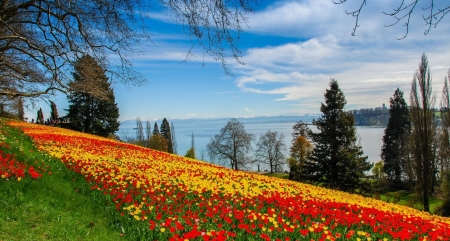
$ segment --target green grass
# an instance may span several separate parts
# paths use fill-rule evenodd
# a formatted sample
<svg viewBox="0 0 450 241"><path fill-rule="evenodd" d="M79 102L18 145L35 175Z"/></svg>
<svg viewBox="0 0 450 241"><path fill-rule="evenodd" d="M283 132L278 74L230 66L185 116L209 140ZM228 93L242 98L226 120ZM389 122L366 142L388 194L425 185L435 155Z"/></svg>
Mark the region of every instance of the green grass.
<svg viewBox="0 0 450 241"><path fill-rule="evenodd" d="M380 195L380 200L401 205L412 207L419 210L423 210L423 204L419 202L413 193L410 193L402 190L398 190L396 191L391 191ZM443 201L440 199L435 197L431 197L429 200L430 212L434 213L436 209L442 205Z"/></svg>
<svg viewBox="0 0 450 241"><path fill-rule="evenodd" d="M289 177L289 173L263 173L263 175L276 177L286 179L290 178Z"/></svg>
<svg viewBox="0 0 450 241"><path fill-rule="evenodd" d="M59 161L37 150L30 139L16 129L6 126L4 119L0 119L0 149L7 153L15 155L17 160L36 167L42 166L46 171L40 179L32 179L29 175L19 181L15 178L5 179L0 177L0 240L4 241L11 240L132 240L126 233L123 238L121 234L125 229L127 220L120 217L111 205L106 205L107 198L102 193L91 191L83 177L70 171Z"/></svg>

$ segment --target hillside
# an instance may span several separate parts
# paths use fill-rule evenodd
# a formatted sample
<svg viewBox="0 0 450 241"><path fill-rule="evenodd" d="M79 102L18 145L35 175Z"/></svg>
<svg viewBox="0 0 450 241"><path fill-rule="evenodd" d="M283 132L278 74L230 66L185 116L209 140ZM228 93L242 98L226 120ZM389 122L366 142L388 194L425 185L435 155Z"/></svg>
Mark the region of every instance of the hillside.
<svg viewBox="0 0 450 241"><path fill-rule="evenodd" d="M432 215L410 208L337 191L322 188L273 177L233 170L211 164L90 135L64 129L13 121L8 121L8 125L19 128L33 140L40 153L48 153L51 157L40 159L42 165L51 167L52 176L44 170L39 178L35 179L27 166L21 181L17 177L2 175L0 183L11 182L43 182L52 178L53 182L61 178L61 184L67 179L67 175L73 175L81 189L71 189L66 195L83 190L81 202L92 200L106 201L99 217L90 217L91 223L86 224L88 229L92 222L96 225L100 220L109 219L105 227L110 226L112 238L128 238L135 240L316 240L450 240L450 219ZM27 207L27 202L6 203L8 209ZM41 193L50 198L58 199L57 194ZM2 223L0 233L6 232L9 228ZM78 209L69 209L65 212L76 215ZM2 147L10 149L17 148L10 144ZM18 139L15 143L20 146L23 141ZM0 240L12 240L0 235ZM76 224L79 219L75 217L71 221ZM29 162L29 160L17 160L17 162ZM81 187L88 184L90 190ZM16 219L16 223L25 221ZM31 236L30 240L39 239ZM43 235L37 231L35 235Z"/></svg>

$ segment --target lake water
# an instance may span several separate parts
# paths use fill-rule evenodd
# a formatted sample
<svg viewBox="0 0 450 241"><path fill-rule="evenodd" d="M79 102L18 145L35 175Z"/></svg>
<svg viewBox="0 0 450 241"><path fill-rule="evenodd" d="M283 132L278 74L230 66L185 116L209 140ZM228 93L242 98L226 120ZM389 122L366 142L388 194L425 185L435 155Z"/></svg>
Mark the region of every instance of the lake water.
<svg viewBox="0 0 450 241"><path fill-rule="evenodd" d="M206 146L214 135L219 134L220 130L225 126L230 119L178 119L168 120L174 125L177 144L177 151L179 155L184 155L191 146L191 135L194 134L196 153L197 158L200 158L201 152L205 152L205 160L209 159L206 153ZM294 124L301 120L309 124L311 123L313 118L318 118L318 116L279 116L275 117L236 118L243 123L246 131L255 135L257 141L267 130L276 131L285 135L285 142L287 149L285 154L287 157L292 138L292 128ZM358 136L363 150L369 161L373 163L379 161L382 143L382 138L384 134L384 128L380 128L363 126L356 127ZM126 133L134 135L136 125L136 121L123 121L117 134L122 137ZM160 126L162 120L157 120L158 126ZM316 130L314 126L308 125L314 131ZM256 166L251 167L251 169L256 170ZM153 129L154 121L151 124ZM260 169L266 169L264 166ZM252 144L255 146L256 141ZM143 123L145 129L145 121ZM287 170L287 165L284 169Z"/></svg>

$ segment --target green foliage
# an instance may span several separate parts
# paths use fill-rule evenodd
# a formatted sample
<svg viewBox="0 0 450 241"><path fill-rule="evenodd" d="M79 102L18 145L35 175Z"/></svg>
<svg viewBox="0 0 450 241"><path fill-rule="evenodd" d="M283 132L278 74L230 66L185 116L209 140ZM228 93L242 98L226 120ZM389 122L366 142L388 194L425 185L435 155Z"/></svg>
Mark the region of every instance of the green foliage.
<svg viewBox="0 0 450 241"><path fill-rule="evenodd" d="M161 151L166 152L167 152L168 148L166 139L163 136L159 135L153 135L150 139L148 145L149 145L148 147L152 149Z"/></svg>
<svg viewBox="0 0 450 241"><path fill-rule="evenodd" d="M36 123L40 124L44 124L44 118L43 113L41 107L37 112L37 114Z"/></svg>
<svg viewBox="0 0 450 241"><path fill-rule="evenodd" d="M153 136L157 136L161 135L158 127L157 123L155 122L153 130Z"/></svg>
<svg viewBox="0 0 450 241"><path fill-rule="evenodd" d="M56 123L58 119L58 115L57 108L56 104L52 101L50 101L50 105L51 109L50 118L52 122L52 123Z"/></svg>
<svg viewBox="0 0 450 241"><path fill-rule="evenodd" d="M4 153L14 155L17 161L34 166L43 176L37 180L27 176L19 181L15 179L0 179L0 240L129 240L137 240L133 237L129 237L128 232L121 238L122 226L128 231L133 221L118 214L108 197L97 191L92 191L82 175L77 174L67 169L61 161L53 158L37 149L31 139L16 129L6 125L4 119L0 119L0 128L2 132L2 144L0 148Z"/></svg>
<svg viewBox="0 0 450 241"><path fill-rule="evenodd" d="M160 130L160 134L166 139L167 145L167 150L169 153L173 153L173 146L172 141L171 128L169 123L166 118L164 118L161 125Z"/></svg>
<svg viewBox="0 0 450 241"><path fill-rule="evenodd" d="M79 59L74 66L75 70L73 74L75 80L71 84L79 89L88 82L93 82L98 89L98 92L103 94L107 98L100 99L86 92L78 91L74 91L68 95L69 107L67 116L71 125L74 130L80 131L106 137L110 134L114 133L118 130L120 123L118 120L119 116L119 112L112 87L106 76L102 67L91 57L87 55Z"/></svg>
<svg viewBox="0 0 450 241"><path fill-rule="evenodd" d="M357 110L351 110L350 113L354 116L355 120L355 125L358 126L383 126L387 125L389 116L389 111L387 108L383 107L377 107L375 108L365 108Z"/></svg>
<svg viewBox="0 0 450 241"><path fill-rule="evenodd" d="M305 162L305 175L306 180L316 183L320 183L324 186L341 190L353 192L361 183L360 179L364 177L364 172L369 170L372 166L367 160L367 156L362 156L363 152L361 146L357 145L356 129L354 126L354 116L344 111L344 107L346 103L345 97L336 80L330 80L330 89L327 89L325 95L325 104L321 103L321 112L324 114L317 120L313 120L313 124L318 128L317 134L311 131L308 133L314 146L314 150L311 156L311 160Z"/></svg>
<svg viewBox="0 0 450 241"><path fill-rule="evenodd" d="M195 148L193 147L191 148L186 152L185 157L191 158L192 159L196 159Z"/></svg>
<svg viewBox="0 0 450 241"><path fill-rule="evenodd" d="M389 121L383 137L383 145L381 151L381 157L384 162L383 171L394 184L400 184L402 173L402 163L406 162L406 149L408 138L411 132L411 124L408 107L403 97L403 92L397 88L394 94L390 99Z"/></svg>
<svg viewBox="0 0 450 241"><path fill-rule="evenodd" d="M372 169L372 174L373 174L375 178L380 179L384 177L383 172L382 173L384 165L383 161L378 161L380 162L376 162Z"/></svg>

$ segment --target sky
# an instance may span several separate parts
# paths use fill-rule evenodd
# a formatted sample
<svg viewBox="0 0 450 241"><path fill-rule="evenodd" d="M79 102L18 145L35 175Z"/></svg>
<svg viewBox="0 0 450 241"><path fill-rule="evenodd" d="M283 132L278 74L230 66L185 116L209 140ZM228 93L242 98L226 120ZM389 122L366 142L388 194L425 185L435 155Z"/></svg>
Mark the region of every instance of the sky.
<svg viewBox="0 0 450 241"><path fill-rule="evenodd" d="M446 17L425 36L424 31L428 29L421 15L427 15L426 5L417 6L410 20L410 29L406 39L399 40L406 32L403 22L391 27L385 27L396 20L382 13L395 9L401 1L381 0L369 0L362 10L355 36L351 35L356 20L345 12L357 9L363 0L350 0L343 4L334 4L332 0L284 0L278 1L264 1L254 6L255 12L247 15L248 20L238 44L244 65L239 64L232 57L226 60L232 75L226 75L220 62L203 55L203 50L196 45L192 50L198 57L185 62L186 54L192 46L189 37L164 9L156 9L148 21L153 41L139 47L140 55L129 56L136 71L141 73L148 82L141 86L131 86L120 83L113 83L115 96L119 109L121 121L138 118L144 119L207 118L269 116L295 114L320 114L320 105L324 100L324 94L332 78L337 80L347 100L346 110L379 107L384 103L389 107L389 99L397 88L403 91L408 102L413 76L419 65L422 53L426 53L433 78L433 90L436 97L436 107L439 107L440 97L445 77L450 67L450 17ZM65 95L59 95L54 98L60 116L64 115L68 105ZM42 102L36 105L44 110L44 117L49 116L50 108L47 103ZM32 109L26 112L30 119L35 117L36 110ZM436 1L435 9L439 8L444 1ZM420 0L418 4L429 4L429 1Z"/></svg>

